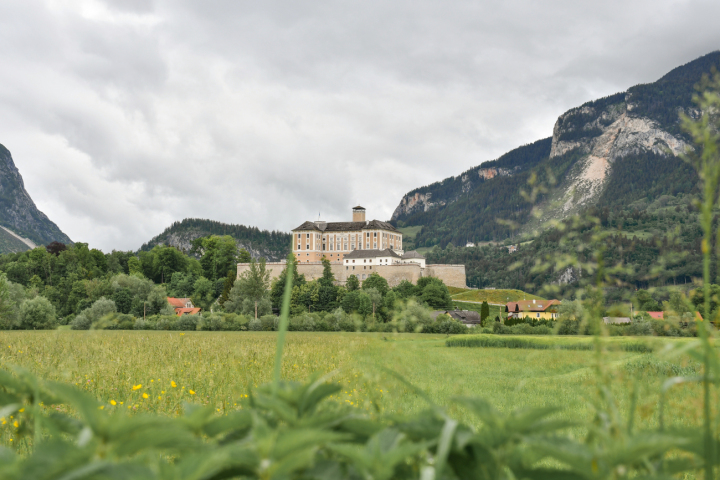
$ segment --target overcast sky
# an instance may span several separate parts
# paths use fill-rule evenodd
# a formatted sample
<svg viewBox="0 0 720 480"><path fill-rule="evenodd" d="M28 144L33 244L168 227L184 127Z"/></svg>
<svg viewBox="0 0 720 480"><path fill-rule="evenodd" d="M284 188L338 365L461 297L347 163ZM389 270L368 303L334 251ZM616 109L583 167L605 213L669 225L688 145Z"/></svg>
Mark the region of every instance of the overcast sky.
<svg viewBox="0 0 720 480"><path fill-rule="evenodd" d="M388 220L403 195L411 189L457 174L520 145L551 135L556 116L583 102L658 79L669 70L720 47L720 2L695 0L431 1L361 1L115 0L24 0L0 2L0 142L10 150L34 201L69 237L105 251L135 249L178 219L197 217L287 231L307 220L347 221L355 204L366 206L369 218Z"/></svg>

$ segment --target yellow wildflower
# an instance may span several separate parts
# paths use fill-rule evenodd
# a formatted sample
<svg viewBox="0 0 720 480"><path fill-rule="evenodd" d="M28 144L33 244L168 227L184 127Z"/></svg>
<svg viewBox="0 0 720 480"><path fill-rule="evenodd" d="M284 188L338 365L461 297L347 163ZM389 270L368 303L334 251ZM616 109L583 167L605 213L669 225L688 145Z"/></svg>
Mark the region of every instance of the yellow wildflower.
<svg viewBox="0 0 720 480"><path fill-rule="evenodd" d="M185 335L185 333L180 333L180 337L181 336Z"/></svg>
<svg viewBox="0 0 720 480"><path fill-rule="evenodd" d="M104 405L102 405L98 407L98 409L103 410L104 409Z"/></svg>
<svg viewBox="0 0 720 480"><path fill-rule="evenodd" d="M19 409L20 414L21 413L25 411L24 410L26 409L23 408Z"/></svg>
<svg viewBox="0 0 720 480"><path fill-rule="evenodd" d="M132 387L133 391L137 390L141 388L142 388L142 384L137 384L139 385L135 385Z"/></svg>
<svg viewBox="0 0 720 480"><path fill-rule="evenodd" d="M195 391L194 391L190 389L189 392L191 395L195 395Z"/></svg>
<svg viewBox="0 0 720 480"><path fill-rule="evenodd" d="M146 399L149 397L147 393L143 393L142 396L145 400Z"/></svg>
<svg viewBox="0 0 720 480"><path fill-rule="evenodd" d="M118 404L117 403L115 400L110 400L110 404L114 406Z"/></svg>
<svg viewBox="0 0 720 480"><path fill-rule="evenodd" d="M165 391L161 391L162 394L165 394Z"/></svg>
<svg viewBox="0 0 720 480"><path fill-rule="evenodd" d="M158 400L161 400L163 398L160 396L158 396Z"/></svg>
<svg viewBox="0 0 720 480"><path fill-rule="evenodd" d="M172 388L176 388L177 386L177 384L173 381L171 381L171 386Z"/></svg>

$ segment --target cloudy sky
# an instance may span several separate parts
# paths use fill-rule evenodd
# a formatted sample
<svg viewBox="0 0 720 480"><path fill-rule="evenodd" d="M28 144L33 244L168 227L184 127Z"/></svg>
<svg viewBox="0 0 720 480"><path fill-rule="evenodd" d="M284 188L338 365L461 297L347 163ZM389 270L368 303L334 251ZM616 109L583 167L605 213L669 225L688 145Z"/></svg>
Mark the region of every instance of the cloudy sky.
<svg viewBox="0 0 720 480"><path fill-rule="evenodd" d="M288 231L307 219L350 220L350 207L362 203L371 218L389 219L404 192L461 172L520 145L551 135L556 116L586 101L655 80L673 68L720 47L720 3L716 0L634 0L376 1L115 0L26 0L0 2L0 140L11 152L35 203L73 239L101 249L135 249L178 219L198 217Z"/></svg>

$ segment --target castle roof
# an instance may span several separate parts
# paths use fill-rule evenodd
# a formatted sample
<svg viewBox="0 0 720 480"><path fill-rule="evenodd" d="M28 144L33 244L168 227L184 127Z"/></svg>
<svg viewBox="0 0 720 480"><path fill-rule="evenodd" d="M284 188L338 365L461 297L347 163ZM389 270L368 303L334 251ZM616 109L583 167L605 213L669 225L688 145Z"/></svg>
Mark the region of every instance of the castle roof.
<svg viewBox="0 0 720 480"><path fill-rule="evenodd" d="M386 257L390 257L401 258L397 253L390 249L379 250L377 249L372 249L370 250L354 250L349 253L344 255L344 259L360 259L367 258Z"/></svg>
<svg viewBox="0 0 720 480"><path fill-rule="evenodd" d="M315 222L307 221L291 231L300 231L336 232L344 232L368 230L378 230L376 229L387 230L397 232L396 228L389 223L376 220L372 220L367 222Z"/></svg>
<svg viewBox="0 0 720 480"><path fill-rule="evenodd" d="M426 259L416 251L410 251L403 254L401 258L404 259Z"/></svg>

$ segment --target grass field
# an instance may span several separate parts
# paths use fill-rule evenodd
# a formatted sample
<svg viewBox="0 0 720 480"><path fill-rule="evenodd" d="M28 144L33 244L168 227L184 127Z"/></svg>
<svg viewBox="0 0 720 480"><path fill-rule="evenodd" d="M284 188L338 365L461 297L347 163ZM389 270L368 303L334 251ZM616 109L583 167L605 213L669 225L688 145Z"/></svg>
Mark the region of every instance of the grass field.
<svg viewBox="0 0 720 480"><path fill-rule="evenodd" d="M477 290L468 290L454 294L450 292L454 301L466 301L481 302L486 301L490 303L505 304L509 301L528 300L536 299L539 300L545 300L544 298L524 292L520 290L504 289L481 289Z"/></svg>
<svg viewBox="0 0 720 480"><path fill-rule="evenodd" d="M579 350L504 348L447 348L445 336L416 334L288 333L282 374L288 379L303 380L313 373L328 374L345 387L337 400L370 412L407 413L426 408L426 403L418 393L389 374L385 369L392 369L423 391L436 403L447 406L455 396L478 396L489 399L501 412L531 406L561 406L566 418L589 418L596 389L595 352ZM183 334L175 332L95 331L0 332L0 366L20 365L45 378L72 383L96 396L109 408L123 408L132 412L153 411L171 415L179 414L185 401L212 405L220 414L239 407L238 400L249 394L252 388L271 379L276 338L275 332L195 332ZM621 411L626 414L633 385L639 387L641 424L653 425L657 418L658 391L665 376L658 374L655 356L636 352L608 351L604 358ZM672 423L694 424L700 416L698 386L684 385L671 389L667 412ZM459 407L450 405L449 410L464 421L476 421ZM0 444L6 441L10 430L0 428ZM650 370L642 366L649 362Z"/></svg>

